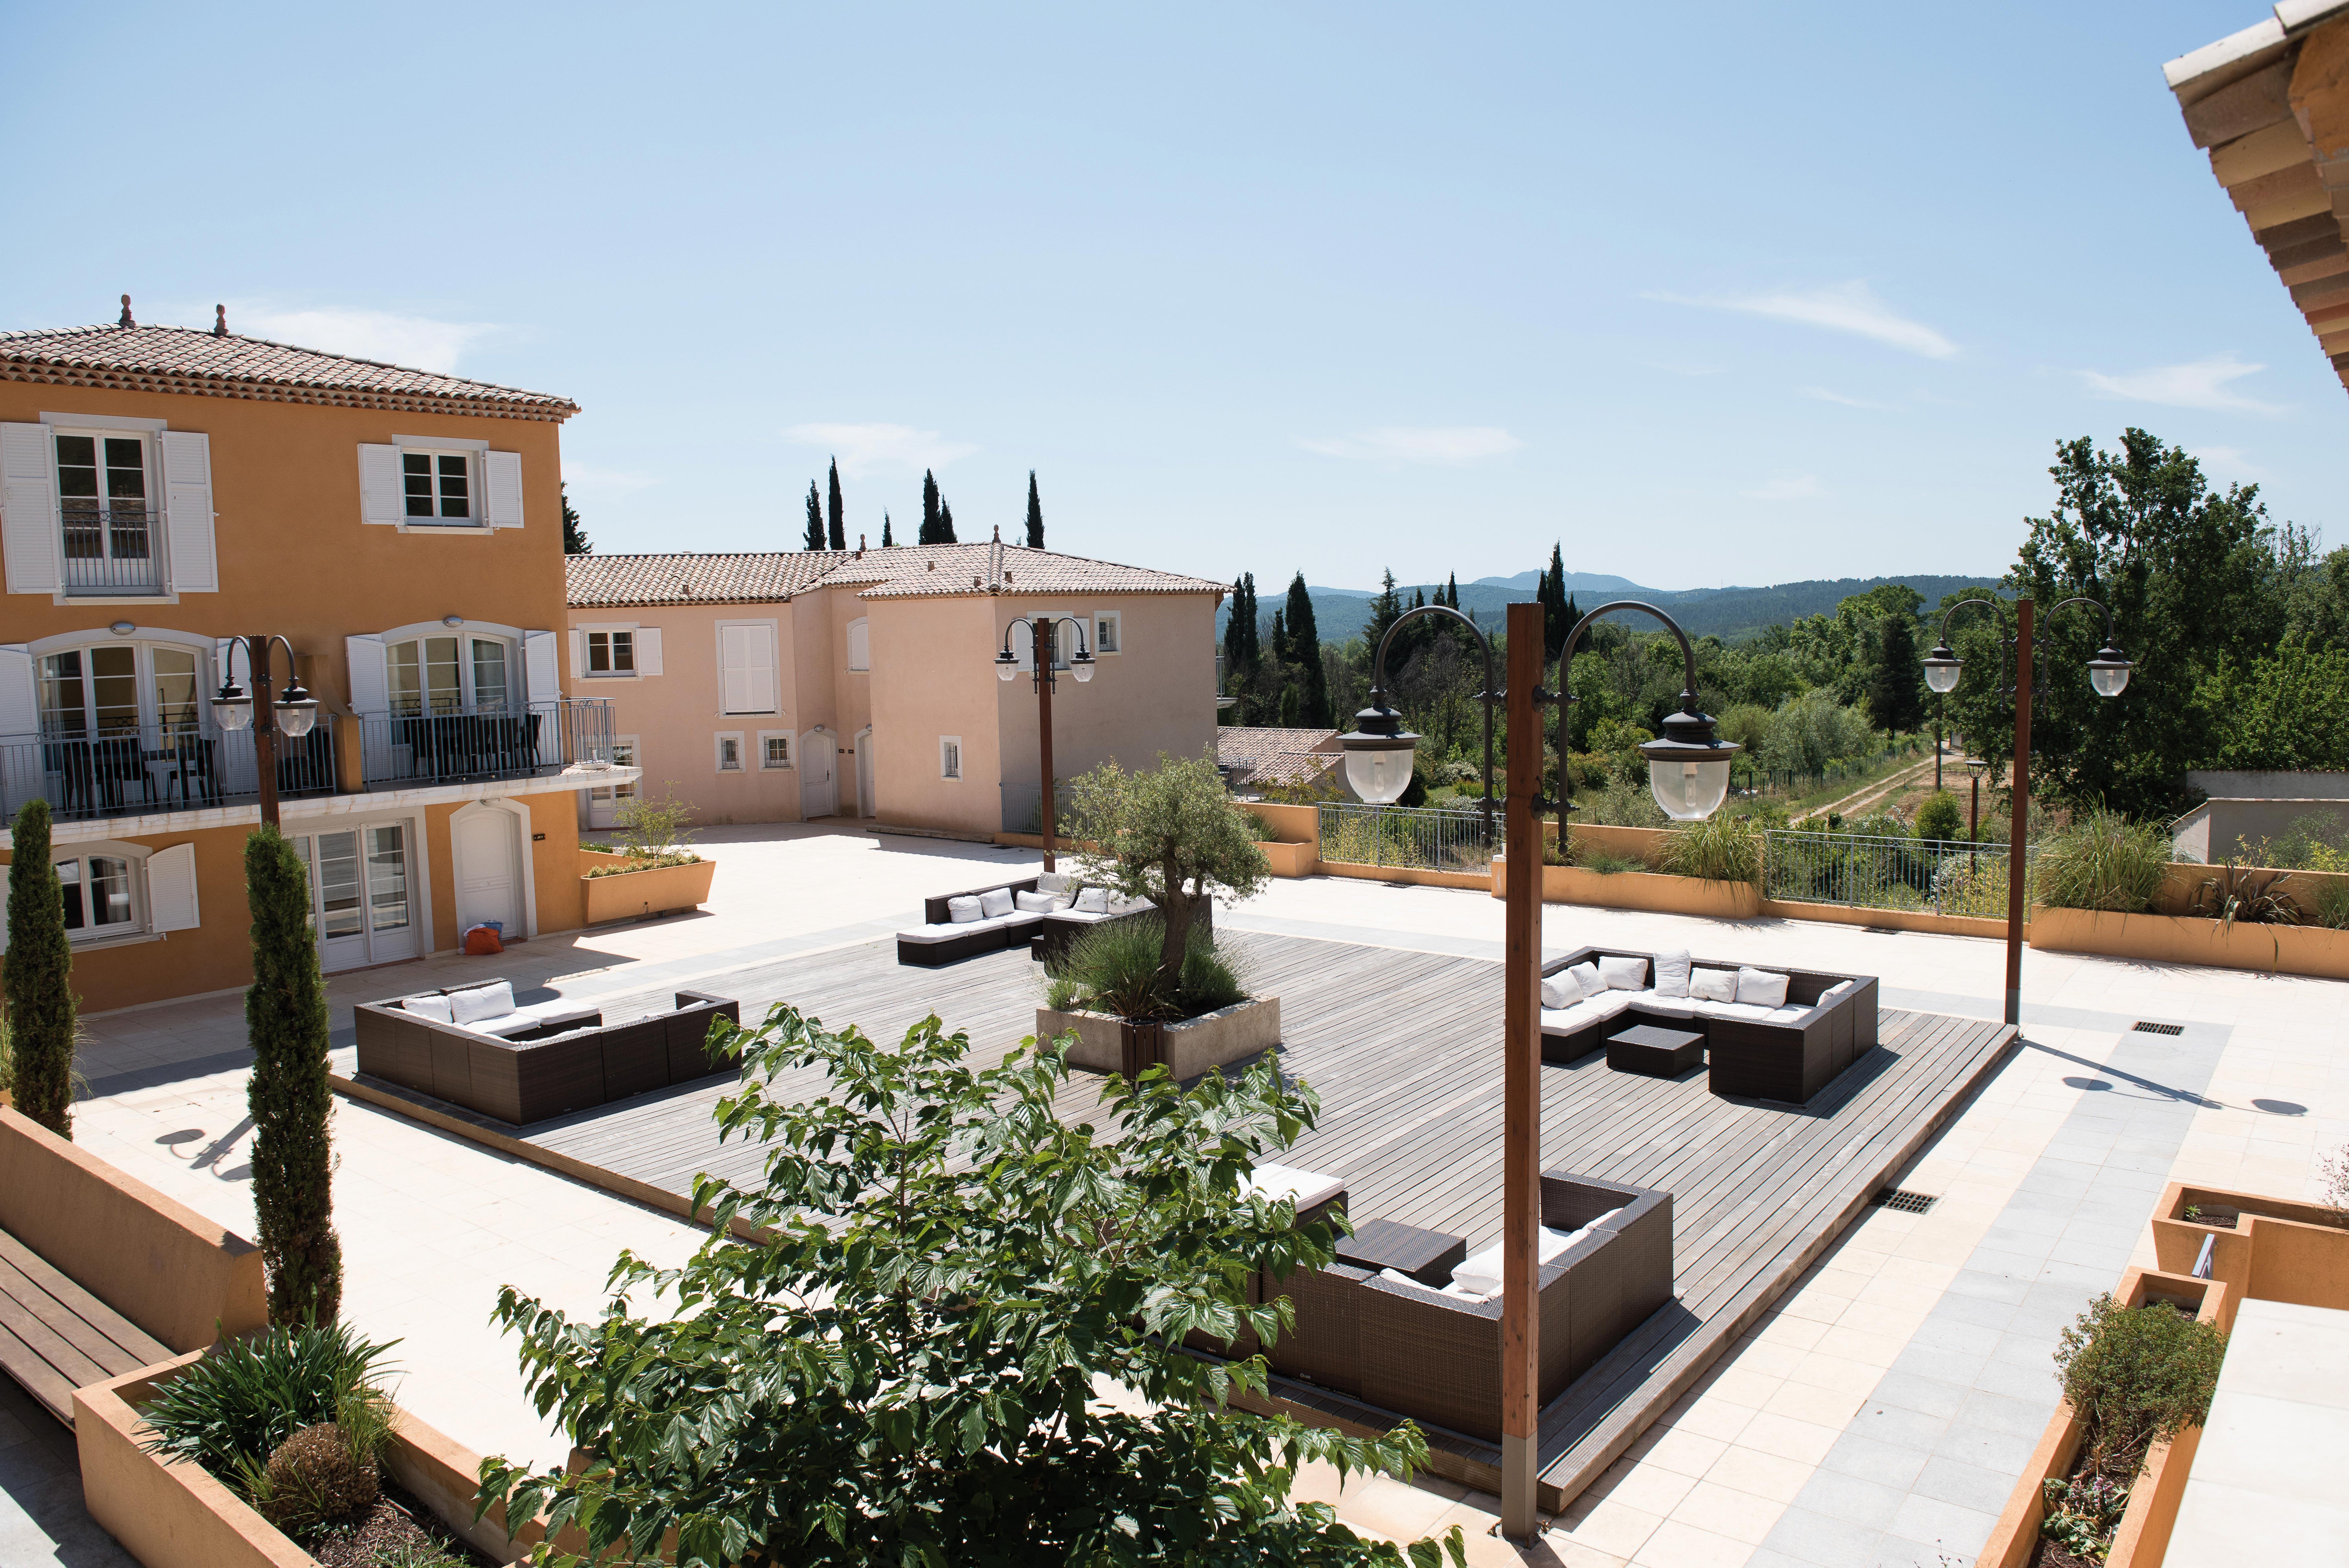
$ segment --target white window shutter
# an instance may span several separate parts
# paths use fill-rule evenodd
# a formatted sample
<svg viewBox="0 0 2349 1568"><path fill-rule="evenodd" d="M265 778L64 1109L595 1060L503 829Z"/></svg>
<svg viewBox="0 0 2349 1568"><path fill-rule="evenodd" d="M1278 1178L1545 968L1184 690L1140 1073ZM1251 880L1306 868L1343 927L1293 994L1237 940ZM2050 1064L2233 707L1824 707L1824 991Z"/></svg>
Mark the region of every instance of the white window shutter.
<svg viewBox="0 0 2349 1568"><path fill-rule="evenodd" d="M55 466L50 428L43 424L0 423L0 548L4 548L7 591L54 594L62 590L61 546L55 499Z"/></svg>
<svg viewBox="0 0 2349 1568"><path fill-rule="evenodd" d="M524 524L521 456L518 452L490 451L483 453L484 488L487 499L486 521L491 529L522 528Z"/></svg>
<svg viewBox="0 0 2349 1568"><path fill-rule="evenodd" d="M870 670L870 648L868 621L861 618L851 622L847 629L848 644L848 668L852 670Z"/></svg>
<svg viewBox="0 0 2349 1568"><path fill-rule="evenodd" d="M524 675L527 702L535 705L557 702L561 697L556 633L545 630L527 630L523 633Z"/></svg>
<svg viewBox="0 0 2349 1568"><path fill-rule="evenodd" d="M751 628L740 626L726 626L719 628L721 664L721 712L732 714L750 711L750 690L749 637Z"/></svg>
<svg viewBox="0 0 2349 1568"><path fill-rule="evenodd" d="M165 431L160 434L165 495L170 580L175 592L219 592L212 487L209 463L209 436L203 432Z"/></svg>
<svg viewBox="0 0 2349 1568"><path fill-rule="evenodd" d="M658 628L638 627L634 633L633 653L636 673L641 676L657 676L664 673L661 633Z"/></svg>
<svg viewBox="0 0 2349 1568"><path fill-rule="evenodd" d="M777 674L775 668L773 631L769 627L760 626L750 628L751 711L778 713Z"/></svg>
<svg viewBox="0 0 2349 1568"><path fill-rule="evenodd" d="M358 448L362 490L362 523L373 524L398 524L406 516L404 479L399 449L395 445L361 444Z"/></svg>
<svg viewBox="0 0 2349 1568"><path fill-rule="evenodd" d="M162 932L198 929L200 922L194 844L181 843L150 855L146 866L150 929Z"/></svg>
<svg viewBox="0 0 2349 1568"><path fill-rule="evenodd" d="M389 713L388 650L381 636L347 636L346 639L352 711L363 718L379 718Z"/></svg>
<svg viewBox="0 0 2349 1568"><path fill-rule="evenodd" d="M38 701L34 661L26 645L0 646L0 742L33 737L38 735Z"/></svg>

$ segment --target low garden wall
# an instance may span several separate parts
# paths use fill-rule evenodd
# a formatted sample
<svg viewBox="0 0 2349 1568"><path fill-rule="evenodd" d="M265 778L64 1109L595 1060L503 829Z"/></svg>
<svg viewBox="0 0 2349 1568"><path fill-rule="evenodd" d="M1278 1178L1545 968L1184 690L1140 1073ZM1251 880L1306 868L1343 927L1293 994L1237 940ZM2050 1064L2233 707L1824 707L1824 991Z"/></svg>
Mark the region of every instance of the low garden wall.
<svg viewBox="0 0 2349 1568"><path fill-rule="evenodd" d="M1728 919L1751 919L1759 913L1759 892L1750 885L1646 872L1602 873L1578 867L1563 867L1542 865L1542 898L1547 902ZM1495 898L1506 897L1510 865L1506 857L1495 857L1490 886Z"/></svg>
<svg viewBox="0 0 2349 1568"><path fill-rule="evenodd" d="M2230 928L2206 917L2122 913L2044 907L2032 910L2028 940L2034 949L2336 979L2349 979L2349 933L2314 927L2237 923Z"/></svg>

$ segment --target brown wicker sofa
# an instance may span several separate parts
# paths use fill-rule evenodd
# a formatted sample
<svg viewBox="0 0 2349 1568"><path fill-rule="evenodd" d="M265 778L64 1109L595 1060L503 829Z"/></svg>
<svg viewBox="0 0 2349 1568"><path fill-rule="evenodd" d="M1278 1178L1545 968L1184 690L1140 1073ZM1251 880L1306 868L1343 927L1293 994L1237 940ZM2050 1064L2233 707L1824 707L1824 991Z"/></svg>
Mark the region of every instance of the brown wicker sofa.
<svg viewBox="0 0 2349 1568"><path fill-rule="evenodd" d="M675 1011L606 1027L598 1010L544 1007L526 1010L528 1020L501 1023L498 1033L440 1021L409 1011L406 1002L458 995L469 986L358 1005L355 1010L358 1072L518 1126L733 1070L734 1063L710 1050L707 1040L715 1018L740 1023L739 1002L690 990L675 992Z"/></svg>
<svg viewBox="0 0 2349 1568"><path fill-rule="evenodd" d="M1265 1352L1272 1368L1429 1425L1491 1442L1500 1438L1501 1297L1475 1301L1396 1281L1350 1265L1337 1263L1264 1284L1273 1296L1288 1295L1295 1304L1295 1326ZM1539 1400L1547 1405L1673 1295L1673 1245L1671 1194L1553 1171L1541 1178L1541 1224L1555 1230L1590 1229L1538 1272Z"/></svg>
<svg viewBox="0 0 2349 1568"><path fill-rule="evenodd" d="M924 924L896 934L897 961L902 965L936 967L980 953L1027 943L1046 918L1042 913L1014 909L1006 915L957 923L952 921L950 905L953 899L983 898L987 893L1030 894L1037 892L1040 879L1034 878L943 895L925 899Z"/></svg>
<svg viewBox="0 0 2349 1568"><path fill-rule="evenodd" d="M1751 968L1788 977L1785 1005L1774 1009L1700 1002L1654 994L1655 955L1588 947L1542 966L1544 977L1602 958L1636 959L1644 962L1643 990L1609 993L1606 1005L1595 1008L1588 1002L1562 1012L1542 1011L1543 1057L1560 1064L1588 1055L1629 1027L1657 1024L1700 1033L1706 1038L1709 1087L1713 1094L1805 1105L1878 1043L1878 981L1876 977L1836 974L1697 958L1693 967L1705 970Z"/></svg>

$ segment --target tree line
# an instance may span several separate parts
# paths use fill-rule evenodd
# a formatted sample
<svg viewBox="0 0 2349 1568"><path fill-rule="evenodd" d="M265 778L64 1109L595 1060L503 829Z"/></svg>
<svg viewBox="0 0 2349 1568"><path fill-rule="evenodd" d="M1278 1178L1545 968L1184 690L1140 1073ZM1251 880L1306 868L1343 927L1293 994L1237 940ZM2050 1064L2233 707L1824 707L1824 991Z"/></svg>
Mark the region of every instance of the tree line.
<svg viewBox="0 0 2349 1568"><path fill-rule="evenodd" d="M805 500L805 524L802 549L808 551L843 551L850 548L841 481L836 458L831 461L827 482L822 486L812 479ZM951 506L936 481L934 472L926 469L923 484L923 517L917 528L916 545L949 545L958 542ZM1035 471L1030 472L1023 538L1026 548L1044 549L1044 525ZM880 545L890 548L895 545L893 520L885 513Z"/></svg>

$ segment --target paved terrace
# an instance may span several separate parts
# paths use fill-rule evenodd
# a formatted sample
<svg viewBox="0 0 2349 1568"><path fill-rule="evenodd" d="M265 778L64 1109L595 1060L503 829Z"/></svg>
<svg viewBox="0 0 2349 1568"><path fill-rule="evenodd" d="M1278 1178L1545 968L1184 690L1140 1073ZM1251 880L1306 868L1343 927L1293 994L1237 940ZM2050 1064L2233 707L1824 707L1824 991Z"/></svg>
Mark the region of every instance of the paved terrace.
<svg viewBox="0 0 2349 1568"><path fill-rule="evenodd" d="M2133 1261L2151 1262L2146 1216L2168 1179L2312 1194L2315 1161L2349 1138L2349 989L2336 982L2027 953L2023 1043L1899 1179L1940 1199L1922 1216L1873 1209L1547 1530L1536 1561L1592 1568L1971 1562L2055 1399L2048 1357L2057 1328ZM696 1235L678 1220L368 1106L339 1103L337 1210L349 1263L346 1314L370 1334L403 1337L404 1402L483 1451L558 1462L566 1447L523 1400L511 1347L485 1327L496 1288L506 1282L575 1311L595 1311L611 1256L624 1245L658 1262L682 1258ZM595 1004L690 982L726 992L742 970L874 941L904 921L922 896L1024 875L1033 856L793 826L710 834L720 869L711 908L699 917L530 942L496 960L445 959L335 981L344 1041L353 1002L499 973ZM91 1019L78 1140L124 1168L250 1235L240 999L230 995ZM2001 949L1976 940L1775 921L1744 924L1551 906L1544 945L1666 948L1881 975L1886 1009L1996 1019ZM1491 961L1499 958L1499 903L1480 893L1316 878L1284 884L1218 917L1218 928ZM0 1390L0 1561L93 1564L127 1562L80 1513L69 1452L13 1389ZM1461 1521L1475 1534L1491 1525L1495 1501L1455 1483L1309 1477L1359 1527L1407 1537ZM2182 1026L2176 1037L2133 1032L2140 1019ZM1476 1561L1515 1561L1497 1542L1483 1542Z"/></svg>

